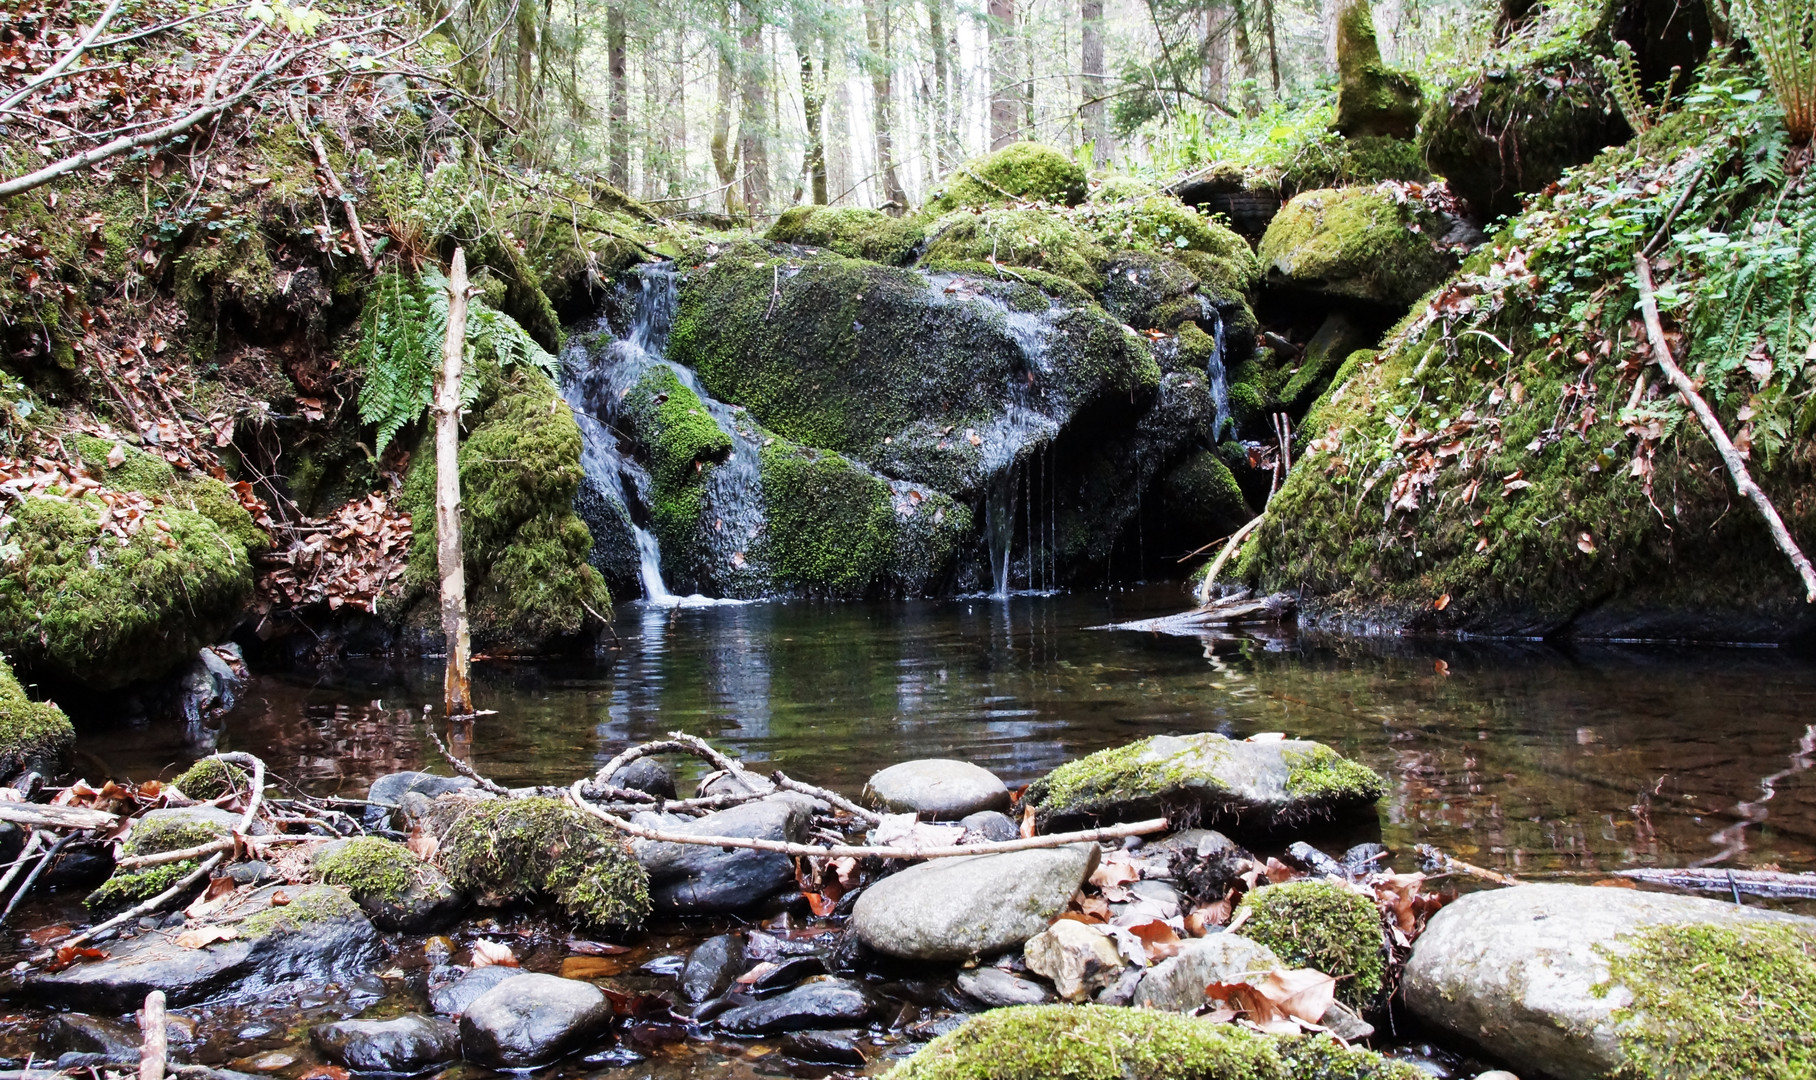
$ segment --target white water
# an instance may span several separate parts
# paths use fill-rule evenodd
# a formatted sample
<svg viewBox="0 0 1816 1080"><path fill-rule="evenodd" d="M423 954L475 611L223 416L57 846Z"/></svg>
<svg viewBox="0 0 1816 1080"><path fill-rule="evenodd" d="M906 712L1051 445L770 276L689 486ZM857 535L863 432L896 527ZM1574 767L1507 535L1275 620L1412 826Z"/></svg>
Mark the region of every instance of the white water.
<svg viewBox="0 0 1816 1080"><path fill-rule="evenodd" d="M1234 427L1234 421L1230 410L1226 370L1224 361L1225 349L1225 329L1220 313L1206 298L1200 295L1201 319L1212 324L1214 348L1206 363L1206 374L1215 411L1211 436L1213 443L1221 438L1226 426Z"/></svg>

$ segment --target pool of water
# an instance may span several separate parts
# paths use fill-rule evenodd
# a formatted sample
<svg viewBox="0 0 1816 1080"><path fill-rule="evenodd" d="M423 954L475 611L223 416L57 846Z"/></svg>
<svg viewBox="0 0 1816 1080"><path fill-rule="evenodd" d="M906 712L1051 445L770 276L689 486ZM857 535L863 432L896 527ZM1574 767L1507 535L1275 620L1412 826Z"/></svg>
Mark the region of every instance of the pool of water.
<svg viewBox="0 0 1816 1080"><path fill-rule="evenodd" d="M1380 813L1380 838L1399 850L1424 842L1481 865L1528 875L1596 875L1633 865L1816 866L1816 659L1788 650L1623 645L1555 647L1535 643L1174 637L1090 627L1179 609L1182 593L1172 586L1113 593L870 603L773 602L703 608L619 607L614 637L597 658L556 662L482 661L475 666L475 699L496 714L475 722L470 758L481 771L505 784L571 783L629 744L676 729L705 737L752 762L855 794L875 769L918 756L966 757L1019 785L1076 756L1152 734L1214 730L1240 737L1271 730L1320 739L1378 769L1391 783ZM330 671L259 676L219 731L197 743L175 728L118 728L86 731L80 770L139 779L172 775L213 742L262 755L277 775L314 794L359 795L374 776L408 767L448 771L423 734L423 704L439 701L440 665L351 661Z"/></svg>

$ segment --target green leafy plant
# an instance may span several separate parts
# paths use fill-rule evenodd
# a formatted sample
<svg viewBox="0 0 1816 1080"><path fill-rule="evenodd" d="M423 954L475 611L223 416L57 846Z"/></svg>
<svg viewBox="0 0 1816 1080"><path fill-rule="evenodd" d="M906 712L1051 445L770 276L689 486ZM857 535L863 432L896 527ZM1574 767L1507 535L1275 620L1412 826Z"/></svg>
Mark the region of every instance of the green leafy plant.
<svg viewBox="0 0 1816 1080"><path fill-rule="evenodd" d="M1816 35L1816 3L1811 0L1736 0L1732 7L1733 16L1761 60L1774 93L1784 110L1786 126L1794 142L1808 143L1816 126L1816 48L1811 47Z"/></svg>
<svg viewBox="0 0 1816 1080"><path fill-rule="evenodd" d="M448 307L447 277L433 267L412 278L396 273L381 275L374 284L362 317L361 337L354 354L366 377L359 396L360 420L377 426L376 452L381 454L400 430L420 416L431 403L447 327ZM479 386L471 359L489 355L503 367L527 363L554 380L559 372L556 359L531 338L515 320L474 298L470 303L466 332L468 356L460 394L463 409L476 401Z"/></svg>

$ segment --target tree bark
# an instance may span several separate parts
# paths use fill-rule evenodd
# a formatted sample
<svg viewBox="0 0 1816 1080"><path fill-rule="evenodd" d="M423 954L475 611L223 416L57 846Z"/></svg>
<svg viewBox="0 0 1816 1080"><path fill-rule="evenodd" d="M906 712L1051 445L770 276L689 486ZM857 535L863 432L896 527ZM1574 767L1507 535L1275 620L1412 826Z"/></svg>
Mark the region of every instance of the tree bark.
<svg viewBox="0 0 1816 1080"><path fill-rule="evenodd" d="M763 47L762 19L757 0L741 0L739 36L741 78L739 100L739 152L742 159L744 200L747 212L754 215L763 213L770 201L770 183L767 140L769 128L767 74L768 57Z"/></svg>
<svg viewBox="0 0 1816 1080"><path fill-rule="evenodd" d="M1206 101L1221 106L1227 106L1228 91L1227 86L1228 40L1227 9L1220 3L1213 3L1204 12L1205 29L1201 54L1202 66L1201 91Z"/></svg>
<svg viewBox="0 0 1816 1080"><path fill-rule="evenodd" d="M713 131L710 147L713 162L720 184L724 186L724 203L727 214L737 218L744 213L744 201L736 183L738 160L731 139L731 116L736 77L727 40L730 32L729 6L720 9L719 34L720 41Z"/></svg>
<svg viewBox="0 0 1816 1080"><path fill-rule="evenodd" d="M1016 78L1015 48L1016 12L1014 0L987 0L987 44L990 84L989 121L991 150L999 149L1015 141L1018 136L1018 98L1013 89Z"/></svg>
<svg viewBox="0 0 1816 1080"><path fill-rule="evenodd" d="M825 86L823 69L816 73L812 49L818 36L797 11L791 23L791 37L800 67L805 129L804 171L808 174L812 204L825 205L828 199L824 127Z"/></svg>
<svg viewBox="0 0 1816 1080"><path fill-rule="evenodd" d="M893 135L894 105L892 65L893 60L886 0L867 0L864 8L868 43L871 56L871 79L873 91L873 124L877 159L876 170L880 178L884 209L900 212L907 209L907 196L901 185L894 156Z"/></svg>
<svg viewBox="0 0 1816 1080"><path fill-rule="evenodd" d="M625 15L622 3L616 3L607 8L607 50L610 96L608 115L608 179L620 189L628 193L630 172L630 138Z"/></svg>
<svg viewBox="0 0 1816 1080"><path fill-rule="evenodd" d="M470 687L470 637L466 606L463 553L460 527L459 418L468 295L468 281L464 248L456 248L448 277L448 312L442 369L435 396L437 469L436 478L436 536L441 602L441 614L447 654L444 688L444 713L450 717L473 714Z"/></svg>
<svg viewBox="0 0 1816 1080"><path fill-rule="evenodd" d="M537 6L528 0L522 0L517 4L515 26L515 51L516 111L520 120L529 120L532 111L535 68L535 62L539 41L536 17Z"/></svg>
<svg viewBox="0 0 1816 1080"><path fill-rule="evenodd" d="M951 51L944 19L944 0L927 0L929 24L929 42L935 78L933 110L933 135L936 169L942 176L951 170L958 162L953 139L953 120L951 112L950 73Z"/></svg>
<svg viewBox="0 0 1816 1080"><path fill-rule="evenodd" d="M1282 84L1276 26L1276 0L1262 0L1265 26L1268 47L1272 90L1277 101L1280 94Z"/></svg>
<svg viewBox="0 0 1816 1080"><path fill-rule="evenodd" d="M1081 0L1081 64L1084 104L1081 110L1085 138L1093 144L1093 163L1100 168L1109 164L1109 135L1104 77L1103 0Z"/></svg>

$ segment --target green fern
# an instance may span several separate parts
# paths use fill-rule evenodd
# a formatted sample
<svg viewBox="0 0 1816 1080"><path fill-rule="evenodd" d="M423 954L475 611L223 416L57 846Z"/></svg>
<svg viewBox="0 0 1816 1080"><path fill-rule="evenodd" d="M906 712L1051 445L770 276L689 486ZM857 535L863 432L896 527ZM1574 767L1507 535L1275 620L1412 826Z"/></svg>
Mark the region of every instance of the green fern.
<svg viewBox="0 0 1816 1080"><path fill-rule="evenodd" d="M361 337L353 355L366 376L359 397L360 419L377 427L375 452L381 454L400 430L418 418L431 404L447 327L448 307L447 277L432 267L413 278L394 273L381 275L374 284L361 320ZM558 362L507 314L490 309L475 297L470 303L465 339L467 351L461 390L461 406L468 407L476 400L479 388L473 360L489 356L502 367L528 364L554 380L558 374Z"/></svg>
<svg viewBox="0 0 1816 1080"><path fill-rule="evenodd" d="M1760 59L1785 116L1785 124L1794 143L1807 143L1816 129L1816 50L1811 47L1816 35L1816 3L1811 0L1736 0L1732 8L1733 17Z"/></svg>

